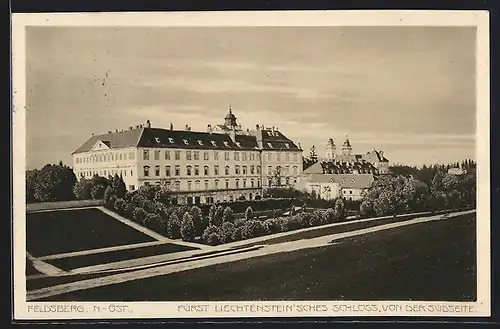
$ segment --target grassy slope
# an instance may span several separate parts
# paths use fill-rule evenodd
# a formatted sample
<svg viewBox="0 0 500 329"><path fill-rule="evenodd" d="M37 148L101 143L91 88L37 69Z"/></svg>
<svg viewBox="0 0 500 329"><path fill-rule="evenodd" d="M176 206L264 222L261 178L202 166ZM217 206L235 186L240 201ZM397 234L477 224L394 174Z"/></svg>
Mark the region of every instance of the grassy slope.
<svg viewBox="0 0 500 329"><path fill-rule="evenodd" d="M476 299L475 240L475 214L453 219L415 225L346 239L339 244L321 248L309 249L260 257L157 277L91 289L48 298L45 300L130 300L306 300L446 300L453 301Z"/></svg>

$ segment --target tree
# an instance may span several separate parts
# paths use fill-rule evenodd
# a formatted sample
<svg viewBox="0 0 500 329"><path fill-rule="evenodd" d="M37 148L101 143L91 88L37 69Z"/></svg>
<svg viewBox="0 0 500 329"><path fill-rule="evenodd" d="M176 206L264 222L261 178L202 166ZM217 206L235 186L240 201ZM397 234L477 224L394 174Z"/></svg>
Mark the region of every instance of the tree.
<svg viewBox="0 0 500 329"><path fill-rule="evenodd" d="M77 181L76 177L73 172L69 167L62 165L52 165L48 164L41 169L36 175L36 182L33 189L34 191L33 195L35 200L40 202L61 201L74 200L75 196L73 192L73 187ZM33 181L33 175L31 175L29 180Z"/></svg>
<svg viewBox="0 0 500 329"><path fill-rule="evenodd" d="M335 206L334 210L335 212L335 216L336 220L341 220L345 219L345 209L344 202L342 198L337 198L335 202Z"/></svg>
<svg viewBox="0 0 500 329"><path fill-rule="evenodd" d="M179 218L176 213L172 213L168 225L168 234L170 238L175 239L179 239L181 236L180 229L181 223Z"/></svg>
<svg viewBox="0 0 500 329"><path fill-rule="evenodd" d="M214 219L217 211L217 207L214 205L212 205L209 210L208 221L208 226L215 226Z"/></svg>
<svg viewBox="0 0 500 329"><path fill-rule="evenodd" d="M222 206L218 206L213 218L213 225L217 226L221 225L223 221L223 217L224 209Z"/></svg>
<svg viewBox="0 0 500 329"><path fill-rule="evenodd" d="M116 173L115 176L114 176L111 184L114 194L119 198L124 198L126 193L126 186L121 175L119 177ZM152 200L152 198L149 198L149 200Z"/></svg>
<svg viewBox="0 0 500 329"><path fill-rule="evenodd" d="M195 235L195 227L193 221L193 216L188 212L186 212L183 217L180 229L180 233L183 241L194 241Z"/></svg>
<svg viewBox="0 0 500 329"><path fill-rule="evenodd" d="M110 206L111 206L109 202L111 197L113 194L113 190L111 186L108 186L105 190L103 195L106 207L111 208Z"/></svg>
<svg viewBox="0 0 500 329"><path fill-rule="evenodd" d="M80 181L76 182L73 188L73 192L77 200L86 200L91 199L92 182L88 179L86 179L82 177Z"/></svg>
<svg viewBox="0 0 500 329"><path fill-rule="evenodd" d="M26 173L26 202L29 203L37 201L35 196L36 186L38 178L39 171L36 169L32 170L27 170Z"/></svg>

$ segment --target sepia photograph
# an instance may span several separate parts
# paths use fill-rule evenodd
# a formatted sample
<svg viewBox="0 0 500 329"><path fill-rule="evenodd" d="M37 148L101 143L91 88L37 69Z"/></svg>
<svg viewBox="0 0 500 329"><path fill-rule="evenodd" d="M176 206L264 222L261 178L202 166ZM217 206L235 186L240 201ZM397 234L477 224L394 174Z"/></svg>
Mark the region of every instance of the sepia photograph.
<svg viewBox="0 0 500 329"><path fill-rule="evenodd" d="M454 16L408 13L303 13L303 20L295 20L302 13L220 13L106 14L17 15L13 31L14 109L14 212L15 292L19 315L26 318L159 317L397 315L489 316L489 116L488 64L488 17L477 12Z"/></svg>

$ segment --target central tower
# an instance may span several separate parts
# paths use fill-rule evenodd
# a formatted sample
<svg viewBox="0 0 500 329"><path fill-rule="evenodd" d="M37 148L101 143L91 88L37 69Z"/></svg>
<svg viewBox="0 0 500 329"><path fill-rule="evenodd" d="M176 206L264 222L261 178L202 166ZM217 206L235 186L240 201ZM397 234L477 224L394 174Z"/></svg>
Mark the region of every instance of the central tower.
<svg viewBox="0 0 500 329"><path fill-rule="evenodd" d="M233 113L232 112L231 105L229 108L229 113L226 115L225 120L225 126L229 128L230 129L235 129L238 127L236 119L237 119Z"/></svg>

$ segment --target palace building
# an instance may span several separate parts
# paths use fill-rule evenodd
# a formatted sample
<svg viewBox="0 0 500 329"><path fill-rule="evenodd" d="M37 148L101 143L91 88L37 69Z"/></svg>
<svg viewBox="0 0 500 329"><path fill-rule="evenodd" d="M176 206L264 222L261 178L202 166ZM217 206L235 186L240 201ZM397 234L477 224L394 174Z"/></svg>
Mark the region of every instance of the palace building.
<svg viewBox="0 0 500 329"><path fill-rule="evenodd" d="M219 201L230 201L240 199L254 199L262 194L262 188L273 187L298 186L302 171L302 150L300 146L281 133L277 127L265 127L257 124L253 130L244 130L238 125L236 117L230 108L223 124L215 125L208 124L206 132L192 131L188 124L183 130L174 130L172 123L168 129L152 127L150 122L123 130L109 131L105 134L94 135L72 153L73 159L73 169L77 177L91 178L96 174L104 177L117 174L122 176L128 190L134 190L144 185L161 185L174 193L173 203L185 204L213 203Z"/></svg>

